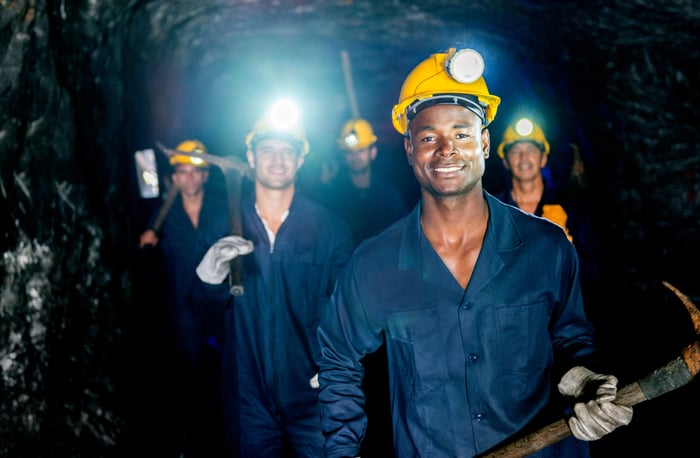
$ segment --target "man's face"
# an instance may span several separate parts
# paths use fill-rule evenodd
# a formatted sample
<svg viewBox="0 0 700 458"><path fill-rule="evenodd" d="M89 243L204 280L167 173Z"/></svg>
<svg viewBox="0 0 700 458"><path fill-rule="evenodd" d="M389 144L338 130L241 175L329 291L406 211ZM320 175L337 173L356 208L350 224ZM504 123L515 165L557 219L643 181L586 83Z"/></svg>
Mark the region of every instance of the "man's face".
<svg viewBox="0 0 700 458"><path fill-rule="evenodd" d="M342 151L344 161L348 170L352 174L357 174L365 172L371 168L372 161L376 158L377 150L376 145L371 146L366 148L347 150Z"/></svg>
<svg viewBox="0 0 700 458"><path fill-rule="evenodd" d="M272 189L284 189L288 188L294 184L297 172L304 162L304 159L298 151L292 144L287 141L278 139L265 139L258 142L254 151L248 151L247 156L250 167L254 169L257 183L265 187Z"/></svg>
<svg viewBox="0 0 700 458"><path fill-rule="evenodd" d="M489 155L490 139L488 130L482 129L481 119L469 110L457 105L435 105L419 112L409 125L409 136L404 142L408 161L412 168L417 179L423 190L437 196L452 196L466 193L480 181L485 171L485 160Z"/></svg>
<svg viewBox="0 0 700 458"><path fill-rule="evenodd" d="M206 168L201 168L188 164L178 164L171 176L173 182L178 188L183 195L195 195L203 190L203 188L208 179L209 173Z"/></svg>
<svg viewBox="0 0 700 458"><path fill-rule="evenodd" d="M547 160L547 155L536 145L529 141L518 141L507 151L503 160L504 165L511 173L514 179L521 181L529 181L541 175L541 169L546 166Z"/></svg>

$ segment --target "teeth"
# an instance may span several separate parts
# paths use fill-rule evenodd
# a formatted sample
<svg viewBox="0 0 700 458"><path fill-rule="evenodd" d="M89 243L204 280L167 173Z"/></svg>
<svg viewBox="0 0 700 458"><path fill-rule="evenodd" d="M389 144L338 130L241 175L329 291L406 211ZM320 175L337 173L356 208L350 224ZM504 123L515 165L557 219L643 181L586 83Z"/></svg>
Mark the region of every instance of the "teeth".
<svg viewBox="0 0 700 458"><path fill-rule="evenodd" d="M439 167L434 169L436 172L440 172L444 173L448 172L457 171L461 169L461 166L454 166L450 167Z"/></svg>

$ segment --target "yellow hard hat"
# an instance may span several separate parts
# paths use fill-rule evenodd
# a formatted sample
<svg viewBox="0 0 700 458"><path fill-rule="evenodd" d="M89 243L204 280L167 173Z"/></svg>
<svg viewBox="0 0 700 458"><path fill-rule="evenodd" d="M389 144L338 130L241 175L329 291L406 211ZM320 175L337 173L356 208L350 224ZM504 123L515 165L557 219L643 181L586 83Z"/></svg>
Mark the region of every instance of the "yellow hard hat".
<svg viewBox="0 0 700 458"><path fill-rule="evenodd" d="M550 146L541 127L531 120L526 118L522 118L512 125L508 126L503 135L503 139L499 145L497 152L500 158L505 158L505 154L512 145L518 142L528 141L535 144L542 151L548 155L550 151Z"/></svg>
<svg viewBox="0 0 700 458"><path fill-rule="evenodd" d="M500 97L490 94L482 74L484 68L483 59L477 51L470 49L462 49L458 51L451 47L447 52L434 54L416 66L405 79L400 92L398 103L393 107L392 114L393 127L402 135L407 135L408 123L420 110L436 104L455 104L463 106L481 117L484 128L494 120L500 101Z"/></svg>
<svg viewBox="0 0 700 458"><path fill-rule="evenodd" d="M180 164L192 165L196 167L209 167L209 163L198 157L178 154L174 154L169 160L170 165L173 166ZM208 153L204 144L197 140L188 140L183 141L177 146L176 150L189 153L198 153L196 154Z"/></svg>
<svg viewBox="0 0 700 458"><path fill-rule="evenodd" d="M369 122L361 118L354 118L347 121L344 125L341 131L340 137L337 141L339 147L345 150L363 149L369 147L375 143L377 139Z"/></svg>
<svg viewBox="0 0 700 458"><path fill-rule="evenodd" d="M288 141L299 151L302 156L308 155L309 149L309 145L301 122L299 113L295 106L288 101L284 100L274 105L257 120L251 131L246 137L245 142L247 147L252 151L260 140L273 138Z"/></svg>

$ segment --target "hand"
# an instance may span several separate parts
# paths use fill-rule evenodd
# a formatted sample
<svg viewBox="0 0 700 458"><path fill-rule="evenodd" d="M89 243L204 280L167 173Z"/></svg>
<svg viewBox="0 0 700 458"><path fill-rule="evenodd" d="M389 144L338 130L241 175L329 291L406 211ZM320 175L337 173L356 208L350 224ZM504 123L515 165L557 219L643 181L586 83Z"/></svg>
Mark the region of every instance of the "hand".
<svg viewBox="0 0 700 458"><path fill-rule="evenodd" d="M229 262L238 256L247 254L253 251L253 243L239 236L231 235L220 239L211 246L205 254L196 269L197 276L205 283L214 284L218 284L223 282L229 272Z"/></svg>
<svg viewBox="0 0 700 458"><path fill-rule="evenodd" d="M142 233L140 237L139 247L142 248L146 245L151 245L156 246L158 242L158 237L155 231L150 229Z"/></svg>
<svg viewBox="0 0 700 458"><path fill-rule="evenodd" d="M568 371L559 382L558 389L561 394L578 400L585 391L595 391L595 399L585 402L577 402L574 406L574 415L567 421L574 436L580 440L589 441L596 440L620 426L629 424L632 418L633 411L631 407L619 405L613 402L617 394L618 379L611 375L597 374L582 366L576 366Z"/></svg>

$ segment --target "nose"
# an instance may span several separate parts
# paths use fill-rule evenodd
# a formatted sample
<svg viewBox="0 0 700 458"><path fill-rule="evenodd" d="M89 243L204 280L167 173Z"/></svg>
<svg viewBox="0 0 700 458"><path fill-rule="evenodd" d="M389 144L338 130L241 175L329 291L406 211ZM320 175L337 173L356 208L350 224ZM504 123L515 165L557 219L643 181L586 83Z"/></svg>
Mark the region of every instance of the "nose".
<svg viewBox="0 0 700 458"><path fill-rule="evenodd" d="M445 139L440 141L439 146L438 144L437 154L448 156L452 155L456 153L454 146L454 142L450 139Z"/></svg>

